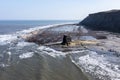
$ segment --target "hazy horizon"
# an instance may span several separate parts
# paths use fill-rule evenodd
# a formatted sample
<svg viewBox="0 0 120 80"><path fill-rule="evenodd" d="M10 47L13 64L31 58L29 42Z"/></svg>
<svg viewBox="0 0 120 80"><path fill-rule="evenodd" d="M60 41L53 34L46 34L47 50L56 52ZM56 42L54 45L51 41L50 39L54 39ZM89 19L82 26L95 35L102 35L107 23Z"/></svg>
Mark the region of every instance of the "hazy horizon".
<svg viewBox="0 0 120 80"><path fill-rule="evenodd" d="M87 16L88 14L93 13L115 9L120 9L120 4L119 6L120 1L118 0L87 0L69 0L38 0L19 0L21 1L13 0L0 0L0 20L81 20Z"/></svg>

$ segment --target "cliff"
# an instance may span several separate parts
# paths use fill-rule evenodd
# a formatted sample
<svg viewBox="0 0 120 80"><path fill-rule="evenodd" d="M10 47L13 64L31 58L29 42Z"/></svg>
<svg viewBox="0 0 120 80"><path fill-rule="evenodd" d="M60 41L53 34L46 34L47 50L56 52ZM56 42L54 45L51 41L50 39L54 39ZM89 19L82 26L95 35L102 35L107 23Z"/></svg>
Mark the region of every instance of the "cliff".
<svg viewBox="0 0 120 80"><path fill-rule="evenodd" d="M90 15L84 19L84 20L79 23L79 25L82 25L86 27L87 28L95 30L101 30L113 32L117 32L120 33L120 10L110 10L112 11L101 12L92 14L88 14Z"/></svg>

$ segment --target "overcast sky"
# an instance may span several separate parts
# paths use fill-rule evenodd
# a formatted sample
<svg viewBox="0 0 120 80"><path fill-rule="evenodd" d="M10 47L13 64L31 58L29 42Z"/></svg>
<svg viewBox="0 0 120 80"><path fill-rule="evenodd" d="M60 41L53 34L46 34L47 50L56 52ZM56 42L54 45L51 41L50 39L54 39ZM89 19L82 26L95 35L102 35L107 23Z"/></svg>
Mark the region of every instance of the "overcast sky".
<svg viewBox="0 0 120 80"><path fill-rule="evenodd" d="M0 0L0 20L80 20L87 16L90 13L98 12L103 11L114 9L120 9L120 0Z"/></svg>

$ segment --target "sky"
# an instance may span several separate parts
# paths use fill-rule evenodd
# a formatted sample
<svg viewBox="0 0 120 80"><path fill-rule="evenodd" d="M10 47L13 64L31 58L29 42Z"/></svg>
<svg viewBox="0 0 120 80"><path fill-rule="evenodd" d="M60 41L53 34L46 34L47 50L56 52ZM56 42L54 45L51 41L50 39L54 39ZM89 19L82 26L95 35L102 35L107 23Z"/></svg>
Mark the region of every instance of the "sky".
<svg viewBox="0 0 120 80"><path fill-rule="evenodd" d="M120 0L0 0L0 20L79 20L83 19L91 13L95 13L97 12L110 10L115 9L120 9Z"/></svg>

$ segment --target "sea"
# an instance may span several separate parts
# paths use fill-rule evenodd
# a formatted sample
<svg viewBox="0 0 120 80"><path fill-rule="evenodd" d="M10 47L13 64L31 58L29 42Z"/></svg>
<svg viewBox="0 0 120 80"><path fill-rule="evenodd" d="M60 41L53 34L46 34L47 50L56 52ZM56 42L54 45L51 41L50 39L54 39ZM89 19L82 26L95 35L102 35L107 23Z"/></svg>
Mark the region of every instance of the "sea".
<svg viewBox="0 0 120 80"><path fill-rule="evenodd" d="M69 52L65 52L57 51L47 46L42 45L38 45L34 43L30 42L27 42L22 38L18 36L25 35L26 35L32 31L38 30L61 25L62 24L68 24L79 23L79 20L74 21L72 20L15 20L7 21L9 20L5 21L0 21L0 80L120 80L120 57L115 56L113 53L86 49L82 50L78 48L73 51ZM67 26L67 30L71 27ZM56 30L59 31L59 28ZM90 38L88 37L83 37L86 38ZM62 30L65 28L61 29Z"/></svg>
<svg viewBox="0 0 120 80"><path fill-rule="evenodd" d="M19 31L21 31L25 29L33 28L43 26L51 25L55 24L68 23L77 23L80 21L78 20L0 20L0 34L6 34L13 33Z"/></svg>
<svg viewBox="0 0 120 80"><path fill-rule="evenodd" d="M33 20L26 21L24 20L20 21L16 20L18 21L0 21L0 80L88 80L86 76L75 64L73 64L69 56L67 56L63 53L42 45L40 46L34 43L31 43L27 42L20 38L18 38L18 36L29 33L30 32L39 29L41 29L56 25L67 23L77 23L80 21L75 21L67 20L69 21L61 20L47 20L31 21Z"/></svg>

